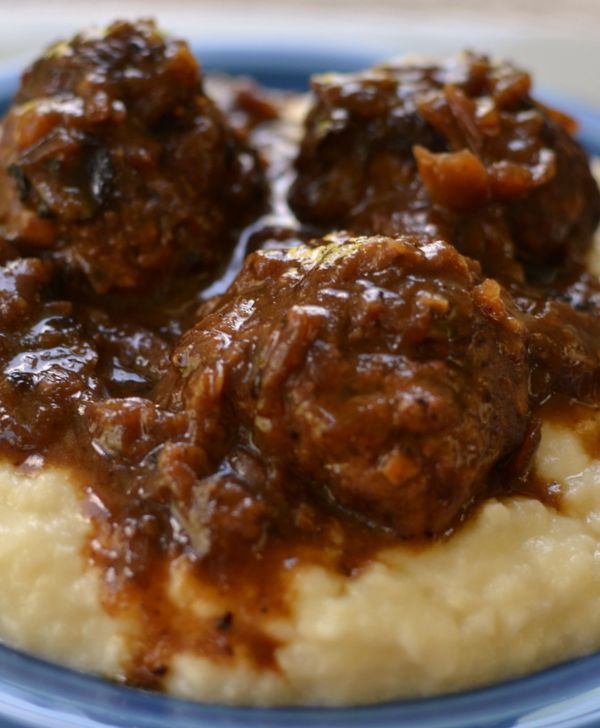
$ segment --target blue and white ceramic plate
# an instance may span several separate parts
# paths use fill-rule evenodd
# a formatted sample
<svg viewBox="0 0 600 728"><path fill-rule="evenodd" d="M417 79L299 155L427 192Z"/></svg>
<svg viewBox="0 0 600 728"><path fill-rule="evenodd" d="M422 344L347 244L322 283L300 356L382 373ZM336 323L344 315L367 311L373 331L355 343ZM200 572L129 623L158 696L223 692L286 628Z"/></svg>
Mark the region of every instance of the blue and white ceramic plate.
<svg viewBox="0 0 600 728"><path fill-rule="evenodd" d="M361 708L329 709L298 708L280 709L232 708L199 704L123 687L46 662L0 646L0 728L321 728L520 728L581 728L600 725L600 653L560 665L524 678L465 693L428 699L402 701ZM275 48L237 47L222 47L202 48L201 59L205 69L253 76L264 85L295 90L305 90L310 73L327 70L352 71L369 65L378 59L355 52L345 54ZM580 122L579 137L590 153L600 155L600 111L542 90L539 96L569 113ZM8 71L0 75L0 111L7 106L18 81L16 72Z"/></svg>

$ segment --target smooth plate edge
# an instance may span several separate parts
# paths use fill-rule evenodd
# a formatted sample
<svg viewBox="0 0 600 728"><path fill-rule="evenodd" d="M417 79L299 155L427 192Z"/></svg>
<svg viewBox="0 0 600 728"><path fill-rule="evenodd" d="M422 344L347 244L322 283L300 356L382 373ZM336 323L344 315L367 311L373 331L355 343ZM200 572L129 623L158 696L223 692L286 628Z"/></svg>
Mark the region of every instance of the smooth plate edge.
<svg viewBox="0 0 600 728"><path fill-rule="evenodd" d="M582 728L600 724L600 652L546 669L528 676L472 691L424 699L408 700L357 708L236 708L201 704L113 684L105 680L69 669L0 645L0 727L5 728L170 728L312 728L323 725L334 727L411 728L417 724L426 728L567 728ZM374 51L359 52L319 48L237 45L234 49L218 43L208 47L204 42L201 55L204 69L253 76L263 85L300 91L306 88L308 74L330 70L344 72L358 70L379 60ZM545 102L565 110L578 120L580 140L592 154L600 154L600 111L567 96L539 88L536 95ZM5 109L17 87L20 67L4 65L0 69L0 112Z"/></svg>
<svg viewBox="0 0 600 728"><path fill-rule="evenodd" d="M400 701L371 706L350 708L236 708L201 704L113 684L96 677L67 669L3 646L0 650L0 716L2 728L102 728L157 728L167 726L176 728L311 728L322 725L340 728L422 726L426 728L509 728L518 724L523 728L541 728L598 725L600 714L600 654L595 654L547 669L525 678L512 680L477 690L427 699Z"/></svg>

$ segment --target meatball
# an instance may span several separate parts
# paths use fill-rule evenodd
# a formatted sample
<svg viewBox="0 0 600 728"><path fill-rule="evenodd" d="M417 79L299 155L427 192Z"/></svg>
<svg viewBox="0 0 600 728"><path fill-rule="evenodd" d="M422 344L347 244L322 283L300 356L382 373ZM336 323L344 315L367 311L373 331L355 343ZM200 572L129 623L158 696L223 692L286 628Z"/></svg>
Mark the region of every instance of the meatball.
<svg viewBox="0 0 600 728"><path fill-rule="evenodd" d="M302 221L329 229L340 228L368 234L425 234L447 238L464 253L482 261L485 271L496 274L504 261L514 259L553 264L566 255L580 256L587 248L600 217L600 195L583 151L570 135L575 123L535 102L530 95L530 77L507 63L494 64L485 57L467 53L440 65L415 61L379 66L357 75L323 75L312 80L316 101L307 118L305 134L296 163L297 177L290 194L291 207Z"/></svg>
<svg viewBox="0 0 600 728"><path fill-rule="evenodd" d="M0 147L0 182L3 191L0 207L0 234L23 250L52 258L69 271L84 275L95 290L146 288L173 272L185 269L213 272L228 254L232 230L260 211L264 185L262 169L256 155L227 123L221 112L203 91L199 68L186 43L163 36L150 21L133 24L118 21L104 31L77 35L71 42L54 45L24 73L14 104L4 121Z"/></svg>
<svg viewBox="0 0 600 728"><path fill-rule="evenodd" d="M526 428L528 409L528 371L524 333L509 297L496 282L481 277L477 263L467 260L446 242L406 237L351 238L339 235L287 250L260 251L249 256L236 282L203 319L183 337L172 358L181 378L176 399L192 419L198 444L217 461L240 445L264 458L268 494L270 473L284 471L283 485L300 481L307 492L377 527L390 530L405 538L445 533L480 492L493 466L520 444Z"/></svg>

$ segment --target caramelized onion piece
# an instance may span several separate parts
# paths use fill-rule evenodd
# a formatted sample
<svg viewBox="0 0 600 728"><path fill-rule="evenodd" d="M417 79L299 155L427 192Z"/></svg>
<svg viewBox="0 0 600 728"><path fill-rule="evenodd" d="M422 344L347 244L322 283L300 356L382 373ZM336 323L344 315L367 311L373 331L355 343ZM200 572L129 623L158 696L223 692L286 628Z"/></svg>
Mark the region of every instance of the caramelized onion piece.
<svg viewBox="0 0 600 728"><path fill-rule="evenodd" d="M555 264L567 256L582 259L600 219L600 193L591 175L586 155L569 133L574 131L565 118L540 105L530 95L530 76L507 63L494 63L486 57L467 53L442 63L410 61L378 66L358 74L317 76L313 80L315 101L307 117L304 136L296 162L297 177L290 191L290 204L300 220L327 229L345 229L364 234L421 234L446 239L465 254L480 260L487 275L518 279L520 268L515 262Z"/></svg>

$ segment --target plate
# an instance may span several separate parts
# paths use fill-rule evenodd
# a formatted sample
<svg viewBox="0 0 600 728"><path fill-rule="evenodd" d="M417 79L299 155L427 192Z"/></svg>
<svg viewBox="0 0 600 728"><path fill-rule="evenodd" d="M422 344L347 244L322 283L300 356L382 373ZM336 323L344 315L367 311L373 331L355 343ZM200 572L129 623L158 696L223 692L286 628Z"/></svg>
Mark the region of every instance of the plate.
<svg viewBox="0 0 600 728"><path fill-rule="evenodd" d="M524 678L505 682L481 689L448 696L395 702L366 707L337 709L299 708L277 709L233 708L200 704L112 684L104 680L61 667L0 645L0 728L197 728L315 728L320 725L335 728L484 728L581 728L600 725L600 653L559 665ZM293 90L305 90L310 73L328 70L351 71L366 67L378 59L369 54L333 52L270 47L227 47L221 44L211 48L204 45L200 55L204 69L253 76L264 85ZM579 137L590 153L600 155L600 112L581 103L542 89L537 96L573 115L580 122ZM16 69L6 69L0 76L0 112L7 107L18 82Z"/></svg>

